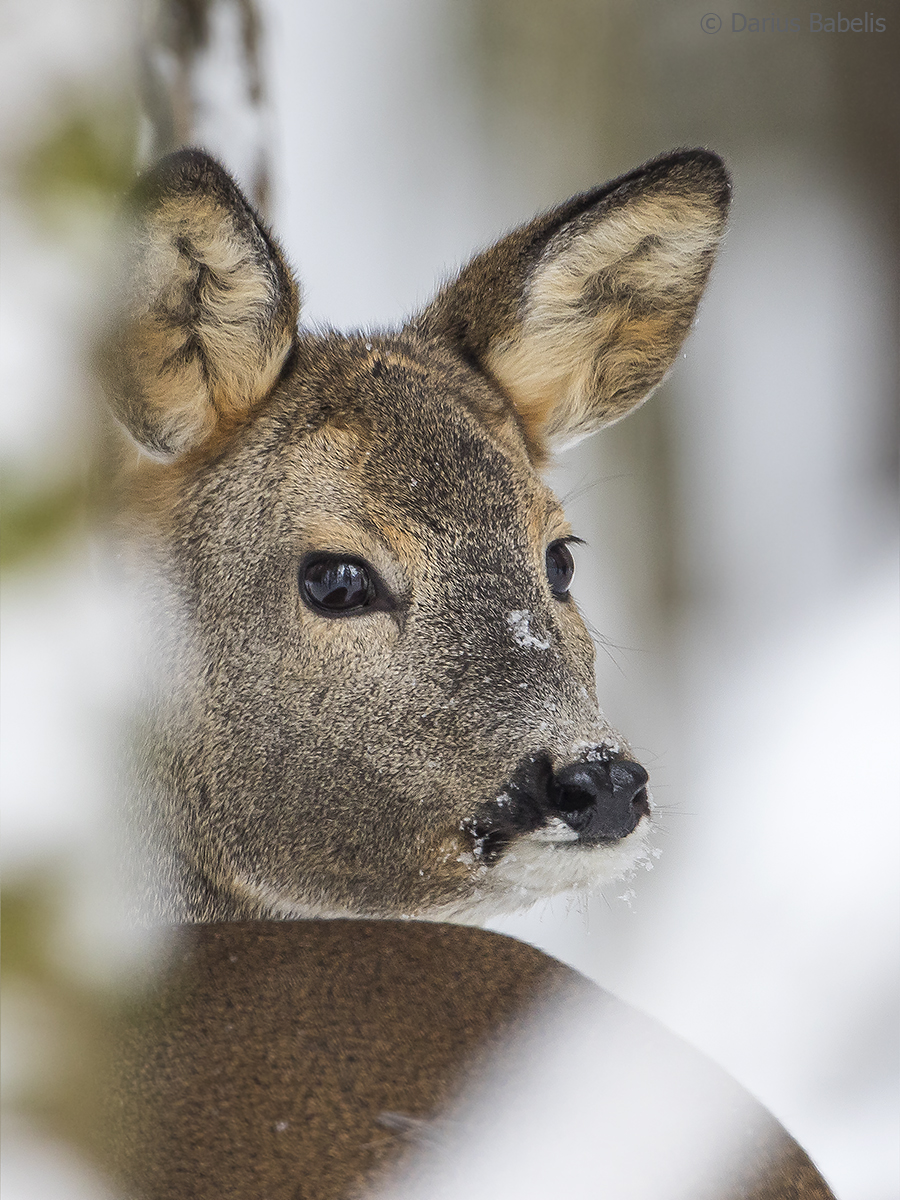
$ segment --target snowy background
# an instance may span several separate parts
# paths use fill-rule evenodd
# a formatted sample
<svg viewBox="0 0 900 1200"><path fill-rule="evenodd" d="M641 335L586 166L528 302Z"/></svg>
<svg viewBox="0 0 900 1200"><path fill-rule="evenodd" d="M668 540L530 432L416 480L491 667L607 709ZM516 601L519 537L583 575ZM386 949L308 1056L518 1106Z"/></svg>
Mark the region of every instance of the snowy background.
<svg viewBox="0 0 900 1200"><path fill-rule="evenodd" d="M897 299L896 157L889 81L895 38L703 34L699 9L660 2L340 0L325 4L271 0L264 6L273 223L305 285L304 320L343 327L397 323L474 251L540 209L676 145L708 144L726 157L736 179L732 227L682 362L654 399L629 421L571 452L554 477L586 548L579 554L576 597L603 640L597 657L600 701L652 772L662 854L653 871L580 905L561 900L497 926L566 960L704 1049L764 1101L810 1151L843 1200L892 1200L897 1195L898 809L898 614L894 396ZM46 875L66 897L47 952L62 977L103 974L127 949L102 901L106 745L128 683L127 644L104 656L118 613L97 591L78 520L34 554L18 555L6 574L3 604L4 871L15 900ZM91 424L82 416L89 387L78 347L96 307L106 228L87 198L75 218L39 213L17 192L4 207L3 326L3 468L18 494L51 495L65 508L70 479L90 456ZM101 124L128 80L131 25L122 5L47 1L38 20L21 1L5 7L5 166L20 163L29 129L52 130L89 98ZM56 1003L14 968L4 992L12 1034L4 1068L10 1104L34 1087ZM66 1156L26 1126L10 1143L3 1176L11 1197L97 1195L87 1174L77 1183ZM204 139L240 173L251 131L211 110ZM210 79L228 84L225 59L209 63Z"/></svg>

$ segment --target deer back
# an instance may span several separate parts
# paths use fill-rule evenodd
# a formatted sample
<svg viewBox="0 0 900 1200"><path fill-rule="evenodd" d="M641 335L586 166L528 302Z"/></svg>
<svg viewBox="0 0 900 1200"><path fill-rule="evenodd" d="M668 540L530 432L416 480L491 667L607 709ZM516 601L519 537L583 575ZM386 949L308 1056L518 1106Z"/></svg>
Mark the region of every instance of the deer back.
<svg viewBox="0 0 900 1200"><path fill-rule="evenodd" d="M120 1034L117 1074L107 1131L117 1175L140 1200L266 1196L268 1200L336 1200L366 1193L402 1197L540 1195L756 1200L831 1200L831 1193L802 1150L770 1115L727 1075L667 1031L542 952L496 933L439 923L334 920L325 921L224 923L179 927L154 991ZM557 1187L534 1188L543 1171ZM483 1188L500 1171L497 1191Z"/></svg>

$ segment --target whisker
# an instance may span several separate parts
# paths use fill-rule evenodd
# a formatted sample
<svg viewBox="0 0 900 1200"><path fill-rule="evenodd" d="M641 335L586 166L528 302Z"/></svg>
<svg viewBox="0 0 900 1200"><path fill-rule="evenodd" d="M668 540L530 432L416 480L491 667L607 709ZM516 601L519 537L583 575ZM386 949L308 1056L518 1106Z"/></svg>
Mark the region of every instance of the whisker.
<svg viewBox="0 0 900 1200"><path fill-rule="evenodd" d="M569 503L579 499L584 495L602 485L622 479L634 478L634 472L621 472L590 479L584 476L580 483L560 497L563 507L567 507Z"/></svg>
<svg viewBox="0 0 900 1200"><path fill-rule="evenodd" d="M624 667L614 655L613 651L627 652L629 648L620 646L598 630L582 611L581 615L590 636L598 650L602 650L620 673L625 677L626 673Z"/></svg>

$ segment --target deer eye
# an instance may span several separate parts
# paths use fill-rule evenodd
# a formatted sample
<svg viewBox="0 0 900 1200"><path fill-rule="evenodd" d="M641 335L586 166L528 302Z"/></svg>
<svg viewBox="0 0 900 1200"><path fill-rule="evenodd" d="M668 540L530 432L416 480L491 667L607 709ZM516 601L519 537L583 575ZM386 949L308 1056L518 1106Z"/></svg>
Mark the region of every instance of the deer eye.
<svg viewBox="0 0 900 1200"><path fill-rule="evenodd" d="M309 559L301 565L299 575L301 595L309 607L322 615L336 616L351 615L372 608L378 599L378 591L372 570L362 561L338 556L321 554Z"/></svg>
<svg viewBox="0 0 900 1200"><path fill-rule="evenodd" d="M550 544L546 552L546 571L551 590L555 598L564 601L569 598L569 590L573 578L575 567L573 557L564 540L559 540Z"/></svg>

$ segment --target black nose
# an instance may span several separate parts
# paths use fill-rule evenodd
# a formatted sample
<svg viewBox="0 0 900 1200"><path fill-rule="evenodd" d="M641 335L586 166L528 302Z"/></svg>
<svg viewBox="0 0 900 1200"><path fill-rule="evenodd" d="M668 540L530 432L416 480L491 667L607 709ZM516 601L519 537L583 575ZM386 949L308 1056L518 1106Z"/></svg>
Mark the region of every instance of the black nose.
<svg viewBox="0 0 900 1200"><path fill-rule="evenodd" d="M550 793L554 813L576 832L582 842L614 841L623 838L633 831L640 819L650 812L646 786L649 777L645 769L635 762L624 760L589 762L569 765L554 773Z"/></svg>

